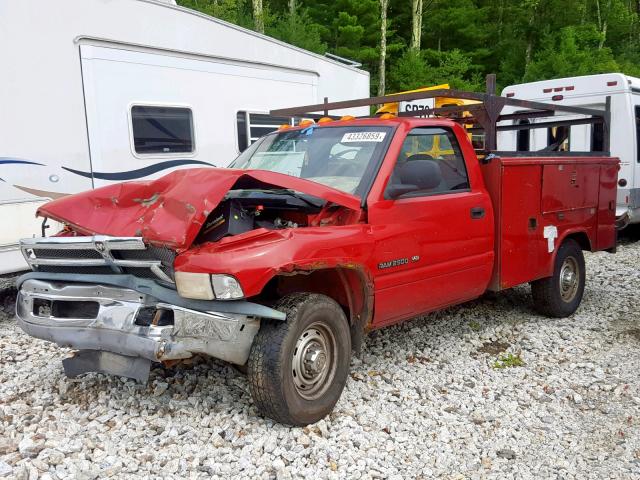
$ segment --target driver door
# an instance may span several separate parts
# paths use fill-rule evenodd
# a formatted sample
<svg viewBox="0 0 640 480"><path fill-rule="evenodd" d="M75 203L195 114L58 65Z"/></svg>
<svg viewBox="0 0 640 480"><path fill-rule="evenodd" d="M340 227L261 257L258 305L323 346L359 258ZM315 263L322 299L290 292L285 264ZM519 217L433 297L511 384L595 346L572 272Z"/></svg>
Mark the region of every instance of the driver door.
<svg viewBox="0 0 640 480"><path fill-rule="evenodd" d="M404 141L382 198L369 205L369 219L374 239L373 266L376 301L375 305L374 326L383 326L452 304L475 298L483 293L490 279L493 262L493 219L490 200L476 166L477 176L471 177L453 130L421 126L410 131ZM430 179L406 178L408 172L426 172L437 177ZM406 168L410 162L430 162L426 170L416 163ZM470 148L473 161L478 161Z"/></svg>

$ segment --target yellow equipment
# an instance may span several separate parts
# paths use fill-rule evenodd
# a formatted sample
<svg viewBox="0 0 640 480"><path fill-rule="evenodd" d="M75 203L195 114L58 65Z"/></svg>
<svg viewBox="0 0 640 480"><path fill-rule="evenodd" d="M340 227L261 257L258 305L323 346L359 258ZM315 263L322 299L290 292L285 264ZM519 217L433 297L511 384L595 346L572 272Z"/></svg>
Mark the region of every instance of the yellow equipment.
<svg viewBox="0 0 640 480"><path fill-rule="evenodd" d="M418 153L428 154L434 158L439 158L445 155L450 155L454 154L451 146L445 137L438 135L433 137L429 145L416 146L416 148L403 153L408 156ZM481 103L477 101L442 97L435 97L432 108L439 108L451 106L460 106ZM390 114L397 115L401 109L400 102L385 103L376 111L376 115ZM450 89L450 84L443 84L435 86L406 91L389 95L395 95L433 90L446 90ZM468 137L474 140L474 144L478 140L470 132ZM471 116L471 112L463 112L463 117Z"/></svg>

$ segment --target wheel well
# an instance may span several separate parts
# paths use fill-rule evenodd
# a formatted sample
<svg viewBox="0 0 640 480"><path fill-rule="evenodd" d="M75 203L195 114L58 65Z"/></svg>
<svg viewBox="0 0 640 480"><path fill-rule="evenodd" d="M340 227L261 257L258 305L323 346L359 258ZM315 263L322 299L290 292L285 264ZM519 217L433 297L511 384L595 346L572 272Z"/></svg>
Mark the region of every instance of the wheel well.
<svg viewBox="0 0 640 480"><path fill-rule="evenodd" d="M364 280L362 273L356 269L337 268L303 271L277 275L266 285L265 290L276 292L279 297L292 293L301 292L317 293L325 295L336 301L343 309L351 324L360 322L368 315L367 301L370 294L368 285Z"/></svg>
<svg viewBox="0 0 640 480"><path fill-rule="evenodd" d="M337 267L312 270L302 270L278 274L269 281L263 290L263 296L279 298L292 293L301 292L318 293L330 297L342 307L349 322L352 334L352 343L355 350L359 350L363 330L371 321L373 310L373 286L366 273L362 269L347 267Z"/></svg>
<svg viewBox="0 0 640 480"><path fill-rule="evenodd" d="M578 232L568 235L564 240L571 239L576 241L582 250L588 251L592 250L591 242L588 236L585 232Z"/></svg>

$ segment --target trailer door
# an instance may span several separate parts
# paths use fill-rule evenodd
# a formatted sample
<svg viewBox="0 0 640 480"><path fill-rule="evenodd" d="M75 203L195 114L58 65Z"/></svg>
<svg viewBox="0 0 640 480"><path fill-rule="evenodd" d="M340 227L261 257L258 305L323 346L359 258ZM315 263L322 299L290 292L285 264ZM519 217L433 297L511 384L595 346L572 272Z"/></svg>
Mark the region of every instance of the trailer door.
<svg viewBox="0 0 640 480"><path fill-rule="evenodd" d="M208 166L227 166L237 155L237 114L241 111L264 111L290 104L316 103L317 73L160 51L141 51L83 43L80 48L91 158L91 171L74 171L78 175L92 178L95 187L113 182L158 177L173 169Z"/></svg>

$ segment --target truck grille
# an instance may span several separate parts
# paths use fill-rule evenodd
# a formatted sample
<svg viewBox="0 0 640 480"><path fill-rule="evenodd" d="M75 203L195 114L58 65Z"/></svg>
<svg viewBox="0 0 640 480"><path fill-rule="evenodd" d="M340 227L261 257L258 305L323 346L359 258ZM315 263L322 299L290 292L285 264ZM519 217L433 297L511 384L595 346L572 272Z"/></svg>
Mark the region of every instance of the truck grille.
<svg viewBox="0 0 640 480"><path fill-rule="evenodd" d="M30 267L35 271L69 273L106 274L110 273L129 274L144 278L158 280L174 284L173 264L176 254L170 249L146 245L140 237L122 237L94 236L92 237L56 237L25 239L20 242L23 255Z"/></svg>

